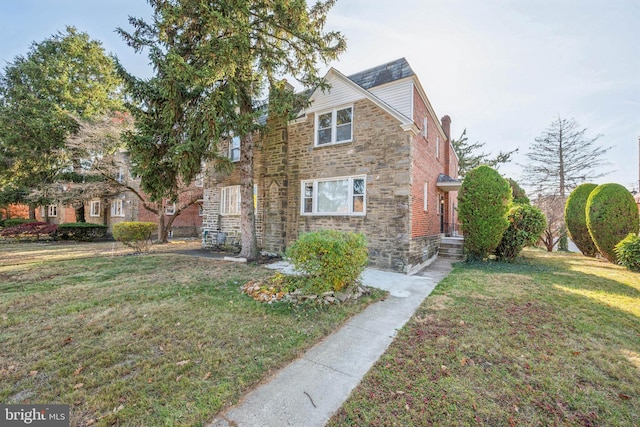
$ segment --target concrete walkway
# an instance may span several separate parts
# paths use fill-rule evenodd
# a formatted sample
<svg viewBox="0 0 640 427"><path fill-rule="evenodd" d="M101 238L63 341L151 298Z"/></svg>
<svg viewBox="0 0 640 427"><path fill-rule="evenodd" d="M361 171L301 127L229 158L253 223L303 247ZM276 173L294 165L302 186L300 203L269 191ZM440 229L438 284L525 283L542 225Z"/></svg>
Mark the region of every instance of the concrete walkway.
<svg viewBox="0 0 640 427"><path fill-rule="evenodd" d="M365 285L388 290L391 295L383 301L373 304L350 320L341 328L310 349L300 358L281 370L268 382L246 395L239 404L218 415L208 427L227 427L231 426L250 427L258 426L265 427L298 426L303 427L324 426L335 412L339 409L363 377L390 345L399 329L408 321L422 302L451 270L451 260L439 259L417 275L412 276L370 269L365 270L362 281ZM273 267L284 267L277 264Z"/></svg>

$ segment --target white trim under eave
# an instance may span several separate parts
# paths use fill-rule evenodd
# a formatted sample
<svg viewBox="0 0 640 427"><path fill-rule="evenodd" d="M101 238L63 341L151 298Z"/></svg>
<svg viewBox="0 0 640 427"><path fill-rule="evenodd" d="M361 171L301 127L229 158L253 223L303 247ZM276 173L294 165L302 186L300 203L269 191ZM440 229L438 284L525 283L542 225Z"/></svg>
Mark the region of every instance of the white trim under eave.
<svg viewBox="0 0 640 427"><path fill-rule="evenodd" d="M420 132L413 120L407 117L367 90L356 84L343 74L334 68L333 67L325 74L324 79L326 79L332 73L340 80L350 88L359 93L400 122L400 127L405 131L410 131L416 135ZM304 117L305 121L308 114L307 109L306 109L301 112L299 117L291 121L292 124L298 123ZM313 99L319 89L318 87L309 99L312 105Z"/></svg>

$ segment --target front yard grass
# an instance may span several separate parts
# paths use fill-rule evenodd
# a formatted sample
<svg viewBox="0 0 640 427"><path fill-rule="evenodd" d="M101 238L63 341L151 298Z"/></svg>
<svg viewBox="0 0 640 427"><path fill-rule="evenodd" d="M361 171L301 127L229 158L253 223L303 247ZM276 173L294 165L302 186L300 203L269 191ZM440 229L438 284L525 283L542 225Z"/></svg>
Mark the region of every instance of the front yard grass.
<svg viewBox="0 0 640 427"><path fill-rule="evenodd" d="M239 287L249 280L267 277L274 273L262 267L159 252L141 256L112 256L123 253L106 243L101 245L61 244L31 244L3 245L0 263L0 403L57 403L71 405L71 425L145 425L190 426L204 424L225 406L235 403L243 394L333 330L373 299L328 308L317 305L296 306L258 303L240 292Z"/></svg>
<svg viewBox="0 0 640 427"><path fill-rule="evenodd" d="M385 354L368 374L329 425L336 426L518 425L623 426L640 426L640 275L603 261L587 258L577 254L548 253L535 250L525 250L525 259L512 264L494 263L460 263L425 301Z"/></svg>

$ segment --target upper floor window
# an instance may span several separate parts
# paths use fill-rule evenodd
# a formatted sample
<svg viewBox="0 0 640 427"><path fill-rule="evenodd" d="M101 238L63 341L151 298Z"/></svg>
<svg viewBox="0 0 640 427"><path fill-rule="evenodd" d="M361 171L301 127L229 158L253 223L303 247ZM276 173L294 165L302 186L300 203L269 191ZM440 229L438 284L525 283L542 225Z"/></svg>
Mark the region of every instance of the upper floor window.
<svg viewBox="0 0 640 427"><path fill-rule="evenodd" d="M223 215L240 215L240 185L235 185L222 188L221 201L220 213Z"/></svg>
<svg viewBox="0 0 640 427"><path fill-rule="evenodd" d="M176 210L176 203L174 202L168 202L167 200L167 202L164 209L165 211L165 215L174 215Z"/></svg>
<svg viewBox="0 0 640 427"><path fill-rule="evenodd" d="M353 107L342 108L316 114L316 121L315 125L316 131L315 145L318 146L351 141L353 136Z"/></svg>
<svg viewBox="0 0 640 427"><path fill-rule="evenodd" d="M112 199L111 204L111 216L114 217L124 217L123 200L119 199Z"/></svg>
<svg viewBox="0 0 640 427"><path fill-rule="evenodd" d="M423 121L422 136L425 138L429 137L428 136L428 118L426 117L424 117Z"/></svg>
<svg viewBox="0 0 640 427"><path fill-rule="evenodd" d="M101 213L100 210L100 202L99 200L97 201L91 201L90 204L90 216L93 217L99 217Z"/></svg>
<svg viewBox="0 0 640 427"><path fill-rule="evenodd" d="M334 179L311 180L302 182L302 187L301 214L306 215L314 214L321 215L365 215L366 210L365 205L366 200L365 198L366 188L364 176L356 176L354 177L345 177Z"/></svg>
<svg viewBox="0 0 640 427"><path fill-rule="evenodd" d="M438 135L436 138L436 158L439 158L440 152L440 139Z"/></svg>
<svg viewBox="0 0 640 427"><path fill-rule="evenodd" d="M228 157L232 162L236 162L240 160L240 137L234 135L229 143L229 150Z"/></svg>
<svg viewBox="0 0 640 427"><path fill-rule="evenodd" d="M119 167L115 174L115 178L117 182L123 183L125 180L125 173L124 168L120 167Z"/></svg>

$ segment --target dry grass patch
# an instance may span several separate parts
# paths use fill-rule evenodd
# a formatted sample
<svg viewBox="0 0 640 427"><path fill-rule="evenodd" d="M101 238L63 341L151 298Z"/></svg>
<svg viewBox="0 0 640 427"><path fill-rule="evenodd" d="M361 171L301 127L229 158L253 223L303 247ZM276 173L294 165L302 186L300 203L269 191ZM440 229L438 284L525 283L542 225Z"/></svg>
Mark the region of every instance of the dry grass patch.
<svg viewBox="0 0 640 427"><path fill-rule="evenodd" d="M351 425L372 426L403 425L565 425L577 426L608 425L625 426L640 425L640 372L637 362L640 351L640 318L635 310L640 304L640 275L606 263L576 255L552 254L528 249L526 259L512 264L486 263L459 264L426 300L389 349L330 423L335 426ZM593 295L617 295L616 304Z"/></svg>
<svg viewBox="0 0 640 427"><path fill-rule="evenodd" d="M45 252L19 244L21 264L17 266L2 262L0 266L0 403L33 402L71 404L71 425L202 425L226 405L235 403L241 395L336 328L374 299L370 298L359 303L328 308L311 305L295 307L284 304L267 305L256 302L240 292L239 287L247 281L266 277L273 273L262 267L163 253L140 256L81 256L77 246L51 245Z"/></svg>

